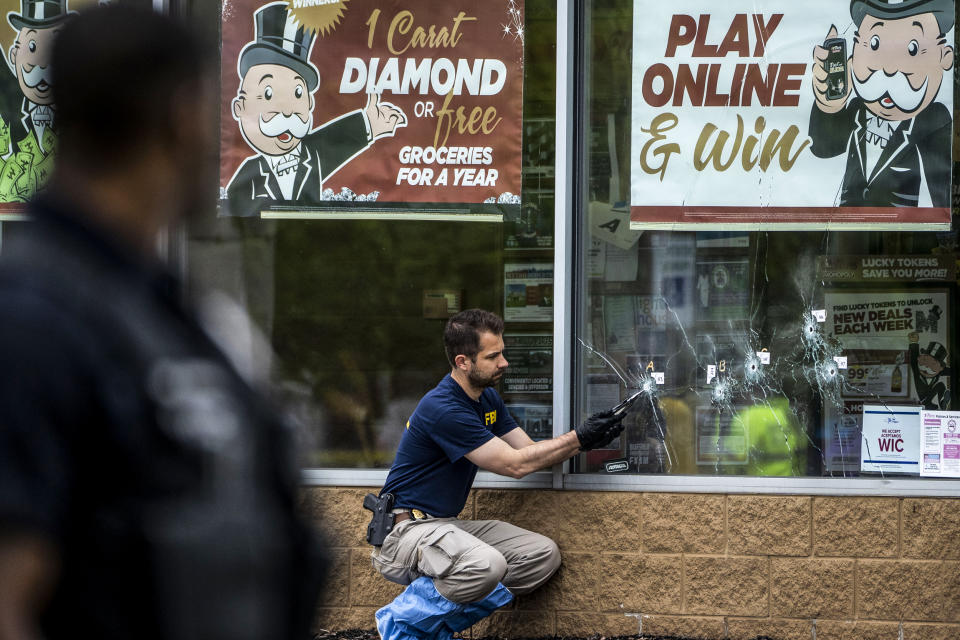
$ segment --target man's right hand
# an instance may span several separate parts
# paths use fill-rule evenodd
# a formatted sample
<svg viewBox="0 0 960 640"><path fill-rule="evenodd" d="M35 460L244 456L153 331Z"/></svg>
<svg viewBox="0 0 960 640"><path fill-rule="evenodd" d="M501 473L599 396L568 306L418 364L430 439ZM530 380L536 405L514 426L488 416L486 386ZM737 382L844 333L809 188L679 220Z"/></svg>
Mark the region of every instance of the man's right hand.
<svg viewBox="0 0 960 640"><path fill-rule="evenodd" d="M812 84L816 107L824 113L836 113L843 109L849 96L851 87L851 58L847 59L847 76L844 87L845 91L844 97L832 99L827 98L827 72L825 65L828 55L828 50L819 44L814 46L812 70L813 79ZM838 32L835 26L831 26L825 40L838 37Z"/></svg>
<svg viewBox="0 0 960 640"><path fill-rule="evenodd" d="M605 446L618 436L623 431L622 416L613 416L611 409L591 415L584 423L574 429L580 444L580 451L587 451Z"/></svg>

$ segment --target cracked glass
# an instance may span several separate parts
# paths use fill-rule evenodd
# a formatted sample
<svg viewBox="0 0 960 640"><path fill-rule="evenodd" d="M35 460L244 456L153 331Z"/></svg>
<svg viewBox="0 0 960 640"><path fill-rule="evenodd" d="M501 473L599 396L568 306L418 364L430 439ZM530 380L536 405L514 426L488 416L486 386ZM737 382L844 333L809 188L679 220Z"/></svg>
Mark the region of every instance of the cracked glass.
<svg viewBox="0 0 960 640"><path fill-rule="evenodd" d="M571 468L576 473L843 477L918 477L917 467L872 464L904 444L864 428L864 411L895 411L902 407L955 410L954 358L957 231L765 231L713 228L709 231L629 230L631 169L631 109L633 0L596 0L586 2L582 90L585 94L582 143L577 152L585 176L576 227L575 417L580 420L636 394L621 436L606 448L579 455Z"/></svg>

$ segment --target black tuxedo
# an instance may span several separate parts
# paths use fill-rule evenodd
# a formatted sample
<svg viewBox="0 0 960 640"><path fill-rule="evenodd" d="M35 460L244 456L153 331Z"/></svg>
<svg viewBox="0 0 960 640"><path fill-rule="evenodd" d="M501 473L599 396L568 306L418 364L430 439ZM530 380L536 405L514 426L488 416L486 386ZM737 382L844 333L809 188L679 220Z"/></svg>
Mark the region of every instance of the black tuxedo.
<svg viewBox="0 0 960 640"><path fill-rule="evenodd" d="M928 378L922 374L919 368L919 361L920 349L918 343L909 343L910 366L919 402L923 405L926 410L947 410L950 403L950 397L945 381L950 379L951 370L948 366L935 375Z"/></svg>
<svg viewBox="0 0 960 640"><path fill-rule="evenodd" d="M815 104L811 110L809 133L812 143L811 150L815 156L823 158L834 157L846 151L847 161L840 194L840 206L889 206L918 207L921 187L921 172L926 181L934 207L950 207L952 121L951 114L943 104L935 102L916 114L913 119L900 122L881 154L870 176L866 176L866 109L861 98L853 97L842 111L832 114L823 113Z"/></svg>
<svg viewBox="0 0 960 640"><path fill-rule="evenodd" d="M325 124L310 132L301 142L301 159L296 171L292 200L285 201L278 181L265 157L259 154L248 158L243 162L227 186L227 200L224 204L224 214L247 217L258 215L262 207L275 202L306 205L321 203L322 183L357 154L366 149L369 144L367 130L362 112L355 111Z"/></svg>

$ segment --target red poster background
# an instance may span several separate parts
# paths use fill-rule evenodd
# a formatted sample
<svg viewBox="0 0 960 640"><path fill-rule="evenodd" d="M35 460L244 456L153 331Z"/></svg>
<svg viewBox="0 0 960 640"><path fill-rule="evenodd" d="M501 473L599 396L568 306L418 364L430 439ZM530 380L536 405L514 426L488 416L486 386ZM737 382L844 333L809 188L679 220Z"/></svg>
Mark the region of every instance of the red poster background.
<svg viewBox="0 0 960 640"><path fill-rule="evenodd" d="M674 229L679 230L738 229L795 230L820 229L854 230L879 228L909 230L949 229L951 216L950 208L891 207L748 207L682 205L678 206L631 206L631 229Z"/></svg>
<svg viewBox="0 0 960 640"><path fill-rule="evenodd" d="M408 125L397 129L394 136L379 139L322 183L338 194L344 186L361 195L379 191L377 201L364 203L368 207L390 203L480 203L508 192L519 196L521 185L523 38L505 32L505 25L511 25L510 7L516 8L519 24L523 21L523 0L491 0L484 2L443 2L435 0L345 0L341 19L329 32L318 32L310 57L322 78L314 95L313 128L366 105L366 91L340 95L340 86L347 57L380 58L380 72L387 58L398 57L401 73L406 59L449 58L456 67L457 60L499 59L506 66L506 80L498 95L474 96L466 92L451 97L450 107L462 108L467 118L475 107L495 109L499 123L489 134L460 132L453 116L446 147L492 147L492 165L403 164L398 157L404 146L433 147L438 121L436 114L446 98L433 92L432 86L424 96L417 89L407 96L384 90L380 99L404 110ZM256 153L243 139L231 108L240 83L236 62L243 47L254 40L254 12L268 3L263 0L233 0L224 4L222 31L220 187L224 188L243 161ZM396 34L394 43L407 44L417 27L450 30L460 11L477 20L461 22L458 31L462 36L455 47L412 47L396 55L388 51L386 35L392 19L402 10L413 13L413 27L405 34ZM435 176L446 166L449 170L448 186L396 184L398 171L402 166L432 168ZM499 173L495 186L454 186L454 168L494 169ZM372 48L368 48L368 22L374 9L380 10ZM417 102L432 102L433 115L417 117ZM295 202L276 202L308 210L311 205ZM326 201L322 203L324 210L337 203Z"/></svg>

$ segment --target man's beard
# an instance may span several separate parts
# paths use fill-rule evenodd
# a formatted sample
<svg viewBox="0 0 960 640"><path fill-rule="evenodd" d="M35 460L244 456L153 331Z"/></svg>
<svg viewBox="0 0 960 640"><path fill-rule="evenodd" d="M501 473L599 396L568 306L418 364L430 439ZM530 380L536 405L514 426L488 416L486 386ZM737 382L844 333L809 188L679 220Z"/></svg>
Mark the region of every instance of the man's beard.
<svg viewBox="0 0 960 640"><path fill-rule="evenodd" d="M477 370L473 368L468 374L468 379L471 385L475 388L483 388L495 386L499 381L502 376L502 371L497 371L487 377L477 372Z"/></svg>

